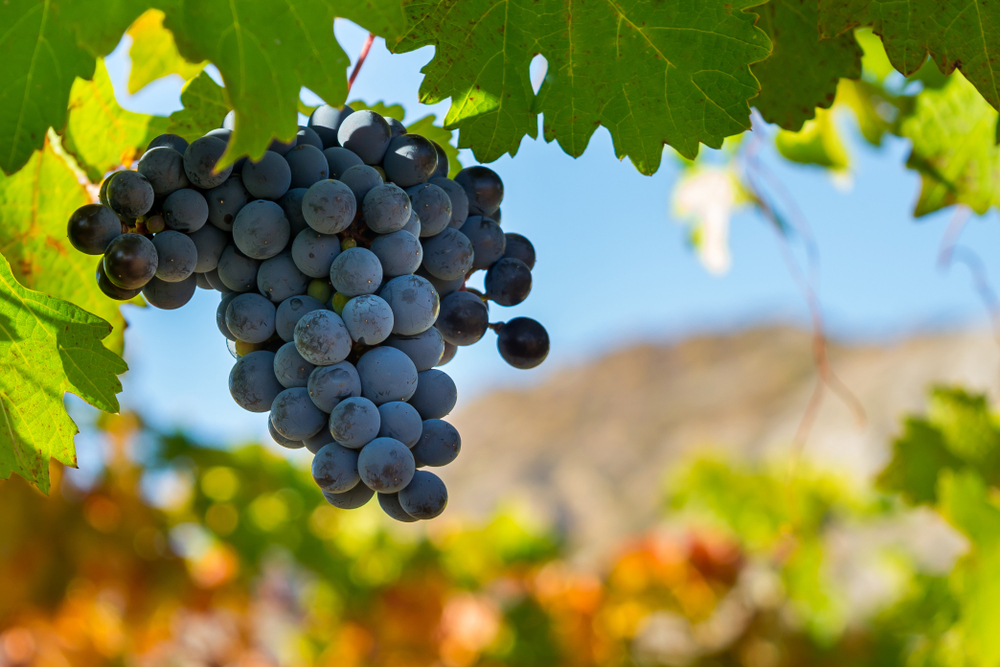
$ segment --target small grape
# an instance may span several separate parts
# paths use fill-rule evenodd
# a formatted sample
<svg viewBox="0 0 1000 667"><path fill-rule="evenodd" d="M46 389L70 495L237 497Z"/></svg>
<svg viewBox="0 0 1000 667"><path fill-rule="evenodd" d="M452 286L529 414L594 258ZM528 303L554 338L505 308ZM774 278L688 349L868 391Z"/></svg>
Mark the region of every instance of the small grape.
<svg viewBox="0 0 1000 667"><path fill-rule="evenodd" d="M524 262L513 258L503 258L496 262L487 272L485 280L486 296L501 306L511 306L516 305L524 301L530 293L532 282L531 271Z"/></svg>
<svg viewBox="0 0 1000 667"><path fill-rule="evenodd" d="M470 213L489 216L499 208L503 198L503 183L497 174L492 170L484 166L478 165L461 170L455 177L455 182L462 186L468 196Z"/></svg>
<svg viewBox="0 0 1000 667"><path fill-rule="evenodd" d="M455 460L461 451L461 438L459 433L453 425L440 419L429 419L423 422L421 437L412 450L417 466L422 467L426 466L437 467L445 466Z"/></svg>
<svg viewBox="0 0 1000 667"><path fill-rule="evenodd" d="M345 493L355 487L360 481L358 466L359 453L335 443L331 443L326 445L316 453L312 463L312 474L316 483L325 493Z"/></svg>
<svg viewBox="0 0 1000 667"><path fill-rule="evenodd" d="M128 219L134 219L146 214L153 206L155 196L152 186L145 176L137 172L129 171L122 171L115 174L114 178L110 180L106 193L108 204L118 215Z"/></svg>
<svg viewBox="0 0 1000 667"><path fill-rule="evenodd" d="M190 187L190 182L184 170L183 155L172 148L165 146L160 146L144 153L138 162L137 171L145 177L149 182L156 198L162 198L179 189Z"/></svg>
<svg viewBox="0 0 1000 667"><path fill-rule="evenodd" d="M395 520L410 523L418 520L406 513L402 508L399 502L397 493L378 493L378 501L382 509L386 515Z"/></svg>
<svg viewBox="0 0 1000 667"><path fill-rule="evenodd" d="M192 188L186 188L175 191L165 198L163 205L163 215L165 223L170 229L185 233L191 233L200 229L208 219L209 211L209 206L202 194Z"/></svg>
<svg viewBox="0 0 1000 667"><path fill-rule="evenodd" d="M340 146L348 149L357 154L367 165L376 165L381 163L386 150L390 146L391 132L388 124L382 116L369 110L362 110L351 114L344 118L339 126L337 135Z"/></svg>
<svg viewBox="0 0 1000 667"><path fill-rule="evenodd" d="M548 334L541 324L530 318L519 317L511 320L501 326L498 332L498 349L503 359L511 366L521 369L528 369L536 367L543 362L549 351L550 344Z"/></svg>
<svg viewBox="0 0 1000 667"><path fill-rule="evenodd" d="M353 364L344 361L328 366L318 366L310 375L307 386L311 398L318 408L324 412L330 413L340 401L352 397L357 397L361 395L361 385L360 378Z"/></svg>
<svg viewBox="0 0 1000 667"><path fill-rule="evenodd" d="M150 240L139 234L130 233L120 235L111 241L106 250L103 261L105 273L110 282L123 289L135 289L143 287L156 273L158 262L156 248Z"/></svg>
<svg viewBox="0 0 1000 667"><path fill-rule="evenodd" d="M371 489L384 493L395 493L406 487L414 476L415 468L414 458L409 449L401 442L392 438L379 437L364 446L359 453L357 462L359 475L362 482Z"/></svg>
<svg viewBox="0 0 1000 667"><path fill-rule="evenodd" d="M270 421L278 432L285 437L294 440L301 440L314 435L324 428L328 417L316 407L310 399L306 388L302 387L286 388L276 396L271 407Z"/></svg>
<svg viewBox="0 0 1000 667"><path fill-rule="evenodd" d="M262 343L270 338L275 332L275 307L267 298L255 293L246 293L238 296L229 304L226 313L226 323L228 328L238 340L250 343Z"/></svg>
<svg viewBox="0 0 1000 667"><path fill-rule="evenodd" d="M252 196L260 199L277 200L287 192L290 186L292 177L289 165L281 155L272 151L266 151L259 161L248 161L243 167L241 174L243 185Z"/></svg>
<svg viewBox="0 0 1000 667"><path fill-rule="evenodd" d="M246 410L259 413L269 411L275 398L283 389L274 374L274 353L261 350L248 353L238 359L230 374L229 381L230 392L238 405Z"/></svg>
<svg viewBox="0 0 1000 667"><path fill-rule="evenodd" d="M440 314L436 321L435 325L445 340L455 345L464 346L476 343L484 336L489 324L488 308L479 297L469 291L459 291L449 295L442 300Z"/></svg>
<svg viewBox="0 0 1000 667"><path fill-rule="evenodd" d="M198 252L196 244L191 237L176 231L167 230L154 236L152 242L156 250L158 263L155 274L161 281L172 282L180 282L189 277L195 270L198 260Z"/></svg>
<svg viewBox="0 0 1000 667"><path fill-rule="evenodd" d="M433 175L437 167L437 151L429 140L417 134L405 134L392 138L389 143L382 162L387 178L401 187L406 188L425 182Z"/></svg>
<svg viewBox="0 0 1000 667"><path fill-rule="evenodd" d="M376 438L380 429L380 412L373 402L363 397L349 397L342 400L335 406L330 414L329 423L329 429L335 441L342 446L354 449L360 449Z"/></svg>
<svg viewBox="0 0 1000 667"><path fill-rule="evenodd" d="M188 145L184 153L184 167L187 177L194 186L203 189L211 189L223 183L232 173L233 167L229 166L217 171L215 166L226 150L226 142L216 137L206 136L195 140Z"/></svg>
<svg viewBox="0 0 1000 667"><path fill-rule="evenodd" d="M415 473L409 485L398 493L399 504L406 513L417 519L431 519L441 515L447 506L448 498L447 490L442 480L437 476L427 471L421 470Z"/></svg>
<svg viewBox="0 0 1000 667"><path fill-rule="evenodd" d="M69 220L67 233L70 241L74 248L83 253L93 255L103 255L110 243L122 233L122 226L120 220L112 209L100 204L87 204L74 211Z"/></svg>
<svg viewBox="0 0 1000 667"><path fill-rule="evenodd" d="M294 146L284 157L290 169L291 175L291 188L308 188L314 184L329 177L329 167L326 157L320 148L307 144Z"/></svg>
<svg viewBox="0 0 1000 667"><path fill-rule="evenodd" d="M154 276L142 289L142 293L147 303L159 309L171 310L179 308L189 302L196 290L196 280L192 274L180 281L167 282Z"/></svg>

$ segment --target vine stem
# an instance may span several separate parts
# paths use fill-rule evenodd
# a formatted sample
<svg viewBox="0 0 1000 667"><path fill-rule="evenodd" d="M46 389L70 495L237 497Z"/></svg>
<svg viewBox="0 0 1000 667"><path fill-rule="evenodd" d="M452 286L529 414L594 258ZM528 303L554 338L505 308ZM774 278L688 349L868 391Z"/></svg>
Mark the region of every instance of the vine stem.
<svg viewBox="0 0 1000 667"><path fill-rule="evenodd" d="M374 33L370 32L363 46L358 59L350 75L348 82L348 92L349 92L364 63L369 52L373 44L375 37Z"/></svg>
<svg viewBox="0 0 1000 667"><path fill-rule="evenodd" d="M937 262L940 269L948 271L953 263L965 264L970 273L974 288L984 305L989 316L995 340L1000 344L1000 299L991 284L984 261L973 249L959 244L958 240L971 216L970 208L963 206L958 206L950 220L941 240Z"/></svg>

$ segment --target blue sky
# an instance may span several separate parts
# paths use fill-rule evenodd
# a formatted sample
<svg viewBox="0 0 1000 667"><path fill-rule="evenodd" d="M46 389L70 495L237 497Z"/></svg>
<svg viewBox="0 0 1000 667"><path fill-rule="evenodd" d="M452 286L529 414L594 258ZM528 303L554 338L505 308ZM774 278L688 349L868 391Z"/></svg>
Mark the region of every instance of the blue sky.
<svg viewBox="0 0 1000 667"><path fill-rule="evenodd" d="M733 269L722 278L707 274L686 244L686 230L670 215L670 196L680 170L667 154L660 172L648 178L614 156L609 133L600 129L582 158L573 160L556 145L525 139L515 158L505 157L490 165L504 179L503 227L529 236L538 251L532 294L524 304L508 309L492 306L492 320L527 315L545 323L553 342L550 358L536 371L509 369L498 356L492 332L478 345L463 349L446 370L456 378L461 401L498 385L540 382L559 367L584 362L638 340L670 340L701 331L723 331L762 322L807 322L807 309L782 259L774 234L759 217L745 212L734 217L731 234ZM985 311L963 266L942 273L935 263L949 211L915 222L909 215L919 187L917 176L902 167L909 149L903 140L891 139L878 151L853 140L853 187L839 190L824 171L792 166L766 152L763 159L795 197L815 233L821 256L820 299L830 330L842 338L882 339L922 330L986 324ZM241 411L228 395L227 378L233 361L214 322L218 293L199 291L194 300L178 312L127 307L126 357L131 369L124 377L123 406L136 409L158 426L182 426L203 439L221 443L256 437L266 431L266 417ZM421 68L434 53L430 47L394 57L377 40L350 97L404 105L408 120L446 111L447 103L429 107L417 103ZM181 80L174 76L155 82L135 96L126 95L127 42L106 60L121 105L132 110L166 115L180 107ZM994 215L969 222L961 241L977 249L988 265L996 265L1000 234ZM339 20L334 32L351 58L359 54L366 33L353 25ZM463 152L464 165L475 163L471 153Z"/></svg>

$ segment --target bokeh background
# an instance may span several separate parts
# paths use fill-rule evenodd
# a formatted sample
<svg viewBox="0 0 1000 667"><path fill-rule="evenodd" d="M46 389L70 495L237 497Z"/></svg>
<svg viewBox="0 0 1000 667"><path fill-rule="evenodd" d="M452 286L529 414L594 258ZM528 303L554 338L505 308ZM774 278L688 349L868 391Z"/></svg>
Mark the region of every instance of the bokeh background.
<svg viewBox="0 0 1000 667"><path fill-rule="evenodd" d="M675 196L689 166L670 158L652 178L615 159L608 133L600 129L577 161L539 139L490 165L504 180L503 226L531 238L539 255L530 299L503 315L538 318L549 330L553 350L544 365L527 373L504 365L491 334L447 365L461 396L451 420L463 435L462 455L441 473L451 492L446 515L427 524L392 525L374 503L353 513L328 507L309 478L307 451L285 451L268 441L265 416L243 412L230 399L226 382L233 360L214 323L218 297L202 290L179 312L128 306L122 416L100 415L72 396L66 399L78 424L79 469L53 469L53 494L46 500L18 479L0 484L0 665L518 665L817 665L978 664L935 660L948 644L949 574L970 548L968 538L933 512L911 509L873 489L909 414L925 412L929 387L946 384L995 395L1000 351L991 328L990 293L972 279L987 280L1000 252L996 212L968 221L959 241L979 253L983 272L940 261L952 210L912 219L920 179L904 167L908 143L889 136L880 148L849 140L850 168L837 174L789 163L772 148L773 128L758 123L762 163L801 211L819 255L810 259L806 237L780 234L754 207L734 209L726 231L727 271L709 270L692 245L690 221L676 211ZM403 104L409 120L448 109L418 103L419 75L431 49L392 56L377 39L349 98ZM128 36L105 62L122 107L164 116L180 108L181 78L168 77L128 95ZM813 293L828 337L829 366L847 389L842 395L826 390L816 405L815 321L786 255L818 271ZM338 19L336 36L349 54L359 53L367 33ZM945 393L930 400L941 415L972 400ZM836 117L847 138L857 134L850 117ZM916 624L943 614L938 632ZM707 151L705 162L725 162L726 151ZM531 79L540 82L546 64L535 62Z"/></svg>

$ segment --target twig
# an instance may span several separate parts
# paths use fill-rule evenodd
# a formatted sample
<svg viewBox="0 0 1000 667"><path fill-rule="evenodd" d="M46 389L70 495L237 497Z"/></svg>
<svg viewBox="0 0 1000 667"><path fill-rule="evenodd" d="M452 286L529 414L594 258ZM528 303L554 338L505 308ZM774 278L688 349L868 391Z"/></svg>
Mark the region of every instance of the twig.
<svg viewBox="0 0 1000 667"><path fill-rule="evenodd" d="M968 268L974 287L989 315L994 337L1000 346L1000 300L990 282L985 264L979 254L967 246L958 245L957 241L971 216L970 210L963 206L956 209L942 237L938 258L938 266L943 270L948 270L953 262L964 264Z"/></svg>
<svg viewBox="0 0 1000 667"><path fill-rule="evenodd" d="M370 32L363 46L358 59L349 77L348 84L348 92L349 92L373 44L375 38L375 34Z"/></svg>

